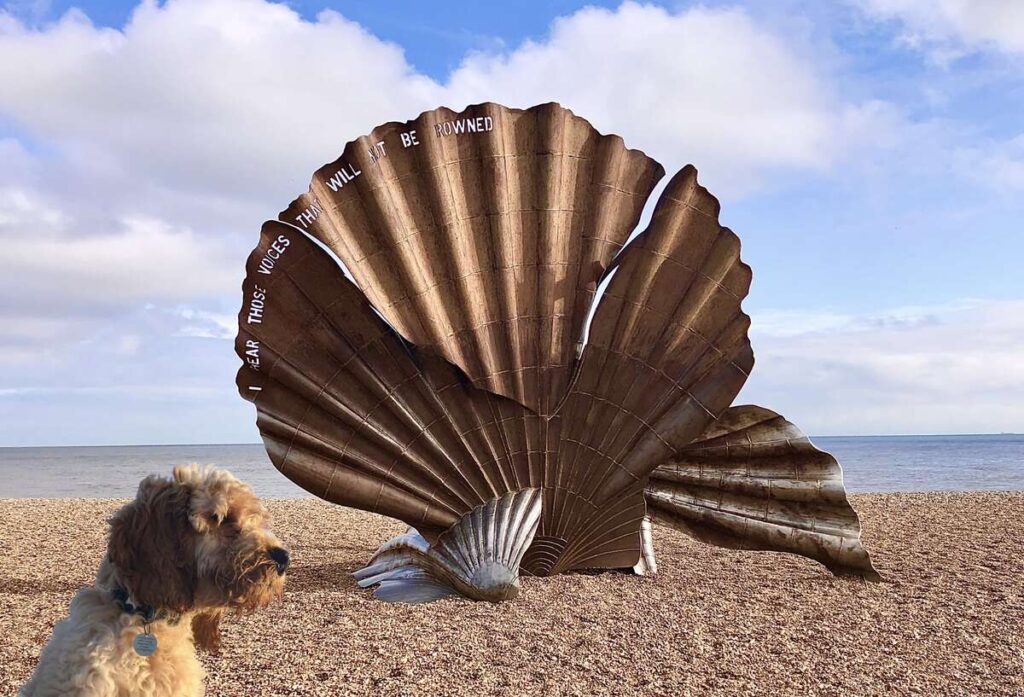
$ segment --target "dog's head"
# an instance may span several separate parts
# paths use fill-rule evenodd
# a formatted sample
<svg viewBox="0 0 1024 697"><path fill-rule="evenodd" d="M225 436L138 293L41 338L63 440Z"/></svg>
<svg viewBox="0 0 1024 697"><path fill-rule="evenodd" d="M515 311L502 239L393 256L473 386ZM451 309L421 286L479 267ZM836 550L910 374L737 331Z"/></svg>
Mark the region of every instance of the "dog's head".
<svg viewBox="0 0 1024 697"><path fill-rule="evenodd" d="M215 650L219 643L219 620L225 611L249 612L265 605L281 594L290 554L269 529L267 511L249 487L224 470L190 465L175 467L172 480L152 475L141 482L135 500L118 511L112 518L108 553L119 580L135 603L177 612L194 612L193 629L197 645Z"/></svg>

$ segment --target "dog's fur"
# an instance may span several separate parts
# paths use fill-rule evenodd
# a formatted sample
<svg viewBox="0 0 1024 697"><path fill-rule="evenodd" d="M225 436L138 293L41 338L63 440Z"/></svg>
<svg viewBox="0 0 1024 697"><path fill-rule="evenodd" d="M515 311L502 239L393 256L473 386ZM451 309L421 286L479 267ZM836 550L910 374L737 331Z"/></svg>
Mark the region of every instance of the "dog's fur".
<svg viewBox="0 0 1024 697"><path fill-rule="evenodd" d="M189 465L174 468L172 480L152 475L141 482L135 500L116 512L110 522L108 552L101 564L93 586L81 590L72 600L69 617L58 623L33 675L20 693L25 697L73 696L78 697L189 697L203 695L204 672L195 654L195 646L215 651L219 644L219 621L226 611L249 613L281 595L288 558L279 540L268 530L268 514L251 489L224 470ZM159 642L155 654L141 657L133 649L134 638L144 631L142 615L125 611L134 607L151 607L157 614L149 629ZM128 599L119 603L114 595L120 588Z"/></svg>

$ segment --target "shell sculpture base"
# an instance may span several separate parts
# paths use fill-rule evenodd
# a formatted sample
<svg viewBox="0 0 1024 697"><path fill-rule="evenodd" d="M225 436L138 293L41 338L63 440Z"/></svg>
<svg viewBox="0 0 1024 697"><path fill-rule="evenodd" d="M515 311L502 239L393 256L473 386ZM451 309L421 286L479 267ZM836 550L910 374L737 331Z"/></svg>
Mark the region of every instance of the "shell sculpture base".
<svg viewBox="0 0 1024 697"><path fill-rule="evenodd" d="M452 591L474 598L504 599L518 586L494 576L478 584L453 555L459 538L488 509L497 519L522 505L539 506L535 531L501 526L479 539L520 555L503 570L546 575L581 569L630 569L649 574L655 567L648 518L716 545L797 552L837 572L877 578L860 540L859 520L846 499L839 465L779 415L758 407L731 407L754 364L742 303L752 279L735 234L718 223L719 205L688 165L666 184L647 228L630 240L663 167L555 103L521 110L483 103L458 113L440 107L406 123L387 123L347 145L340 158L315 172L309 190L263 228L259 244L248 258L236 350L244 363L237 376L238 391L257 407L257 423L273 465L297 484L326 500L397 518L416 529L385 545L360 577L383 597L425 599Z"/></svg>
<svg viewBox="0 0 1024 697"><path fill-rule="evenodd" d="M652 523L650 516L645 516L641 524L641 553L639 559L632 569L633 573L642 576L653 576L657 574L657 564L654 549Z"/></svg>
<svg viewBox="0 0 1024 697"><path fill-rule="evenodd" d="M413 528L387 542L377 551L367 566L353 573L360 587L379 586L373 595L381 600L414 603L427 602L457 594L471 599L497 602L515 598L519 591L519 569L522 558L532 541L541 516L541 499L539 490L529 489L507 494L475 508L447 531L432 545Z"/></svg>

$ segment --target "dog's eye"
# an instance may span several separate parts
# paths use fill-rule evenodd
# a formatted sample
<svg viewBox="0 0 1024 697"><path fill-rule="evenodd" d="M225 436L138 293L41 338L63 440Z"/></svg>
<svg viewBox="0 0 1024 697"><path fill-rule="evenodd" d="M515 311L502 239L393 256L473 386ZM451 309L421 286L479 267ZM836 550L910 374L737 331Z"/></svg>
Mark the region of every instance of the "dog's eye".
<svg viewBox="0 0 1024 697"><path fill-rule="evenodd" d="M211 513L206 516L209 522L214 525L220 525L222 519L217 513Z"/></svg>

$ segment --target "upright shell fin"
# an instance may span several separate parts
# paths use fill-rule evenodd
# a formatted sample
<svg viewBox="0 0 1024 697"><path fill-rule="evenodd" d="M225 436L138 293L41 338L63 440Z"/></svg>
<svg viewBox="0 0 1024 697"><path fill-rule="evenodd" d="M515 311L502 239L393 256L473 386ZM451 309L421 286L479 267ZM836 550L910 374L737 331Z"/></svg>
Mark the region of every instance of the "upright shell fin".
<svg viewBox="0 0 1024 697"><path fill-rule="evenodd" d="M387 123L347 145L341 157L315 172L309 190L282 212L280 219L308 230L342 259L373 305L409 341L458 365L477 386L514 399L539 414L550 415L564 396L574 364L577 347L600 277L637 223L647 199L665 170L642 152L627 149L619 136L600 135L588 122L556 104L542 104L523 111L486 102L457 113L443 107L424 113L409 123Z"/></svg>
<svg viewBox="0 0 1024 697"><path fill-rule="evenodd" d="M452 595L461 595L470 599L498 602L513 598L519 593L519 571L522 558L532 541L540 519L542 500L537 489L526 489L503 495L475 508L439 537L432 546L414 530L394 538L379 549L366 567L355 572L354 576L361 587L378 585L374 597L395 602L427 602Z"/></svg>
<svg viewBox="0 0 1024 697"><path fill-rule="evenodd" d="M562 423L552 490L566 488L576 493L547 501L541 536L560 538L595 519L606 520L608 507L623 506L625 496L642 491L651 471L692 440L729 407L753 367L753 356L747 334L749 319L740 307L751 282L750 268L741 261L739 238L718 223L719 202L697 183L697 171L689 165L672 178L658 201L649 227L625 248L609 272L615 273L597 307L576 379L560 412ZM633 508L622 542L632 558L620 558L619 567L632 567L640 557L640 528L644 513L642 506ZM554 568L560 570L580 566L571 545Z"/></svg>
<svg viewBox="0 0 1024 697"><path fill-rule="evenodd" d="M282 473L311 492L330 501L396 517L435 538L474 507L510 491L536 486L542 479L541 419L518 403L474 387L443 359L423 355L405 343L375 312L326 252L299 231L277 222L268 222L249 261L235 349L245 362L237 377L239 392L258 406L257 423L272 461Z"/></svg>
<svg viewBox="0 0 1024 697"><path fill-rule="evenodd" d="M800 430L777 413L758 406L733 407L688 446L652 473L645 494L651 518L657 523L676 528L704 542L735 549L766 550L800 554L820 562L837 575L856 575L871 580L880 580L860 539L860 521L847 499L840 466L833 456L816 448Z"/></svg>

